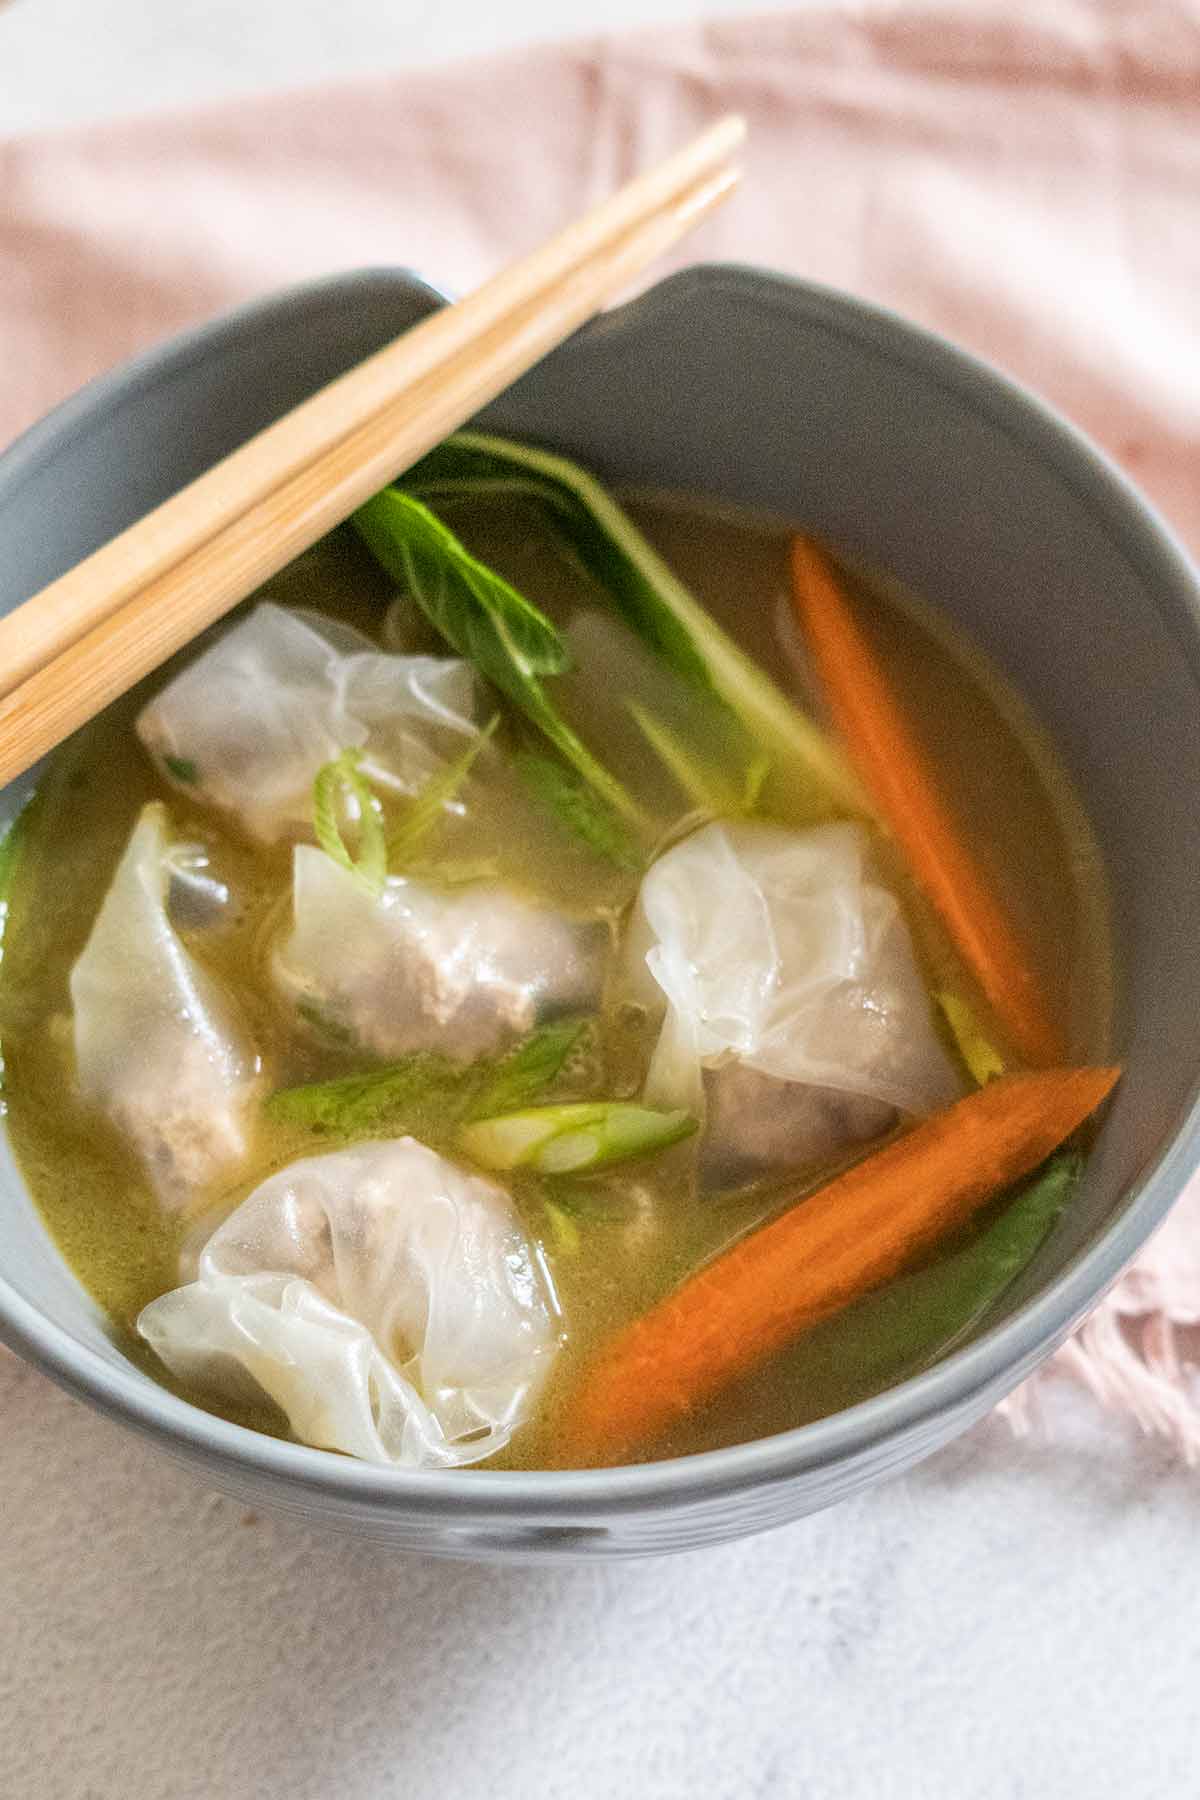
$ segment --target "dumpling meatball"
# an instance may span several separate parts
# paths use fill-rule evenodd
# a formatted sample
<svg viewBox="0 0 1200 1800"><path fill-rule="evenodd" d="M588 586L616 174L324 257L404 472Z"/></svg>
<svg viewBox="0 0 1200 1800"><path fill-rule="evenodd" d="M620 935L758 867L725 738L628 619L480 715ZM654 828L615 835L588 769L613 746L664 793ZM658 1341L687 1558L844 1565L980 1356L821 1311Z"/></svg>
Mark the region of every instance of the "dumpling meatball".
<svg viewBox="0 0 1200 1800"><path fill-rule="evenodd" d="M800 832L750 821L707 826L666 851L644 878L628 941L626 980L633 997L663 1018L645 1089L652 1104L696 1107L706 1116L700 1158L707 1186L733 1186L771 1173L816 1164L882 1134L902 1116L934 1112L957 1096L958 1081L938 1040L907 927L896 899L871 876L866 835L857 824L835 824Z"/></svg>
<svg viewBox="0 0 1200 1800"><path fill-rule="evenodd" d="M502 1051L551 1017L596 1009L601 1001L612 936L603 921L574 919L491 881L448 890L400 877L389 878L381 895L375 897L357 876L315 848L298 845L294 857L293 924L274 959L276 985L310 1022L384 1059L430 1050L464 1062Z"/></svg>
<svg viewBox="0 0 1200 1800"><path fill-rule="evenodd" d="M86 945L70 975L77 1077L84 1097L106 1113L145 1169L162 1203L173 1208L185 1207L199 1193L233 1177L246 1154L248 1126L259 1091L258 1058L234 1001L184 947L167 914L171 861L165 808L151 803L141 812Z"/></svg>
<svg viewBox="0 0 1200 1800"><path fill-rule="evenodd" d="M833 1088L781 1080L737 1061L704 1071L706 1129L701 1152L701 1177L707 1188L743 1185L779 1169L819 1164L845 1150L878 1137L896 1124L900 1116L895 1106L871 1097Z"/></svg>

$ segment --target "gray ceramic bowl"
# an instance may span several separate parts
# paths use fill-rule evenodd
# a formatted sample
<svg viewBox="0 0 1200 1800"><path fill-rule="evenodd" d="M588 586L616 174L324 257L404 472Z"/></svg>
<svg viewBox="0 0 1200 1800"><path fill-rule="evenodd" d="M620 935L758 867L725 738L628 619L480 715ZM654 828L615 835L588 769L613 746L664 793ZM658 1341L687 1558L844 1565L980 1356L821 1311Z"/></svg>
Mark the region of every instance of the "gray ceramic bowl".
<svg viewBox="0 0 1200 1800"><path fill-rule="evenodd" d="M45 1233L4 1144L0 1147L0 1334L55 1378L230 1494L424 1552L477 1557L640 1554L691 1547L767 1528L827 1504L922 1457L979 1418L1063 1339L1154 1229L1197 1166L1200 1057L1200 617L1198 580L1151 511L1094 449L1022 391L932 336L844 296L746 269L687 270L582 332L489 410L487 424L546 442L610 475L772 511L827 535L940 604L1010 676L1048 727L1089 804L1111 875L1121 968L1115 1039L1127 1070L1077 1203L982 1335L921 1376L836 1417L741 1448L622 1471L563 1474L393 1473L232 1427L172 1397L123 1360ZM252 307L156 351L86 389L0 458L0 608L9 609L272 418L442 302L430 287L400 272L367 272L324 282ZM28 782L0 795L0 821L15 811Z"/></svg>

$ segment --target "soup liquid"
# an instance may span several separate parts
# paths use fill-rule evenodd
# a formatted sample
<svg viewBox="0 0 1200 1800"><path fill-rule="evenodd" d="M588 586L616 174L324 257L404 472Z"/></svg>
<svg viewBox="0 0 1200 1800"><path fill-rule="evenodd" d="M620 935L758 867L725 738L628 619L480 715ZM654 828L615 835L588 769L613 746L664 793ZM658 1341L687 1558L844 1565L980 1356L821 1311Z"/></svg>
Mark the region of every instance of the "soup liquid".
<svg viewBox="0 0 1200 1800"><path fill-rule="evenodd" d="M296 1130L262 1123L250 1172L197 1220L162 1213L138 1165L108 1123L75 1097L68 982L141 806L165 797L175 840L202 845L238 903L221 925L180 933L201 960L236 991L261 1051L270 1087L323 1078L363 1066L288 1021L265 980L265 953L290 885L291 846L251 847L219 818L164 787L132 728L139 709L177 664L106 712L58 753L24 823L0 966L0 1022L8 1132L29 1188L64 1258L107 1315L125 1351L166 1385L226 1417L286 1436L286 1424L270 1404L238 1412L177 1384L160 1366L132 1329L143 1305L179 1281L179 1255L275 1168L332 1146ZM1111 960L1103 879L1085 816L1052 752L1018 700L978 656L920 603L876 579L855 581L863 621L1002 900L1022 932L1053 1011L1064 1021L1071 1057L1097 1061L1107 1049ZM537 1468L559 1464L555 1411L596 1343L642 1312L706 1259L797 1195L797 1180L727 1196L697 1195L686 1149L574 1184L517 1183L514 1196L560 1298L565 1341L537 1414L489 1466ZM709 513L660 498L628 505L646 535L721 623L792 693L804 685L776 630L788 585L786 532L769 522ZM801 1344L648 1452L657 1457L746 1440L797 1425L887 1384L876 1372L866 1388L851 1368L815 1380ZM536 521L509 503L446 516L473 549L555 617L588 599L580 573L559 556ZM270 598L323 611L377 636L392 589L350 533L340 531L269 585ZM941 932L897 865L886 876L903 902L931 988L949 987L979 1003ZM596 864L530 844L525 848L538 885L564 904L614 911L623 895L596 893ZM631 1093L649 1045L623 1042L619 1021L609 1020L605 1044L610 1073L625 1066ZM445 649L414 615L408 648Z"/></svg>

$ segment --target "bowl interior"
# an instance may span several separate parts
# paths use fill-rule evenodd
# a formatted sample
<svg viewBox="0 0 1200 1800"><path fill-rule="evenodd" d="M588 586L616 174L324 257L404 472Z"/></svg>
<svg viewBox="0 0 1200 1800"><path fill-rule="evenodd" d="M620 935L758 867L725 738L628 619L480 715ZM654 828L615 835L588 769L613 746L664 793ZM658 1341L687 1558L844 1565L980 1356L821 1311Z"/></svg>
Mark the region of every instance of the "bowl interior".
<svg viewBox="0 0 1200 1800"><path fill-rule="evenodd" d="M1196 1166L1196 1130L1189 1126L1200 1070L1200 924L1200 807L1200 635L1195 584L1178 553L1115 473L1035 403L936 340L848 299L750 271L701 268L672 279L578 335L488 410L481 423L549 444L611 476L770 511L829 537L941 606L1014 681L1050 733L1088 805L1110 876L1119 966L1115 1046L1127 1070L1077 1203L1004 1303L1004 1317L1024 1316L1020 1339L990 1326L986 1344L958 1354L960 1389L1011 1370L1058 1337L1145 1236ZM249 309L101 381L54 414L0 461L0 611L9 609L271 419L440 303L434 291L405 275L383 272L339 278ZM95 1383L72 1368L68 1339L145 1386L108 1340L102 1320L55 1254L4 1145L0 1143L0 1226L10 1334L29 1342L29 1321L48 1321L60 1337L55 1371L95 1395ZM0 796L0 821L13 813L36 773ZM821 1444L822 1425L787 1436Z"/></svg>

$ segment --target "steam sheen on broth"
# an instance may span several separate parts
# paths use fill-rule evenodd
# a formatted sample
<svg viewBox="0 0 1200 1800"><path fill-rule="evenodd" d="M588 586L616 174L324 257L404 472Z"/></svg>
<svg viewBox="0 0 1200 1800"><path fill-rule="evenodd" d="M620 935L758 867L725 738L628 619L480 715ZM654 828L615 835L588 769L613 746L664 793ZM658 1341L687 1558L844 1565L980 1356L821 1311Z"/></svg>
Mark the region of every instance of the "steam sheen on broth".
<svg viewBox="0 0 1200 1800"><path fill-rule="evenodd" d="M457 658L402 581L346 526L62 749L20 824L0 969L0 1023L8 1132L31 1191L62 1253L139 1365L190 1400L243 1424L404 1466L552 1467L572 1463L571 1396L597 1351L710 1260L896 1130L971 1091L972 1075L935 995L959 997L1010 1069L1020 1064L891 840L860 820L788 818L785 785L756 733L638 640L544 496L499 484L422 496L472 555L546 615L574 653L574 669L544 676L556 710L603 768L597 780L533 724L493 669ZM997 674L922 604L877 575L846 574L859 619L1015 929L1073 1064L1106 1051L1111 963L1102 872L1083 812L1049 745ZM914 1264L911 1331L881 1328L878 1308L808 1333L628 1455L645 1458L714 1447L792 1427L875 1391L939 1354L957 1330L922 1326L930 1277L967 1281L965 1254L1003 1217L1004 1196ZM777 523L639 495L626 510L676 575L779 687L820 718L822 701L786 624L788 533ZM739 963L757 929L775 961L773 1001L754 1000L758 1048L748 1052ZM321 1390L256 1383L255 1369L330 1357L342 1359ZM874 984L866 1000L824 980L851 936ZM259 666L285 670L292 711L276 716ZM230 659L187 690L178 677L222 645ZM314 757L334 835L312 830ZM414 579L446 550L413 537ZM266 770L264 743L274 728L291 748ZM352 1085L388 1068L393 1087ZM247 1330L260 1360L237 1360Z"/></svg>

